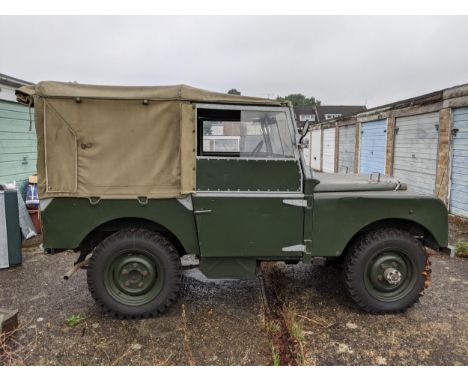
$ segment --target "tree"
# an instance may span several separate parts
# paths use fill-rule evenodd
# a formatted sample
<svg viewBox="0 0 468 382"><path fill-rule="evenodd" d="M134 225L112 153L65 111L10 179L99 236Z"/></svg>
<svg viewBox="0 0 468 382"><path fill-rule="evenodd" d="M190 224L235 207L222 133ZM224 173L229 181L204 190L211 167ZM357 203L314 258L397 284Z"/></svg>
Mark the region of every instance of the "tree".
<svg viewBox="0 0 468 382"><path fill-rule="evenodd" d="M229 94L236 95L241 95L241 92L236 89L232 88L234 89L230 89L227 93Z"/></svg>
<svg viewBox="0 0 468 382"><path fill-rule="evenodd" d="M281 102L287 101L291 102L294 106L301 106L308 105L313 106L320 105L321 101L312 96L311 97L307 97L300 93L296 94L290 94L285 97L281 97L279 96L275 99L278 101L283 101Z"/></svg>

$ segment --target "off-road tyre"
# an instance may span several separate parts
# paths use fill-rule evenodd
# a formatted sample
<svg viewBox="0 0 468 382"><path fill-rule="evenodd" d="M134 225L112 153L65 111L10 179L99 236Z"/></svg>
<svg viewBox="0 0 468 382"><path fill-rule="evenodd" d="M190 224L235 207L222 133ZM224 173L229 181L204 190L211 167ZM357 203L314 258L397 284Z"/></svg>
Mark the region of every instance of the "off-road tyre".
<svg viewBox="0 0 468 382"><path fill-rule="evenodd" d="M87 271L87 283L92 296L105 312L117 318L130 318L135 319L155 316L163 313L177 298L182 279L180 256L175 248L166 238L159 234L145 229L130 229L119 231L109 236L96 247L90 261Z"/></svg>
<svg viewBox="0 0 468 382"><path fill-rule="evenodd" d="M362 235L349 249L346 255L344 266L345 282L351 297L360 308L370 313L391 313L402 312L406 310L417 302L425 286L426 254L422 244L408 232L392 228L382 228ZM393 273L393 269L397 269L403 277L399 284L389 284L395 280L386 281L385 272L388 268L389 273ZM385 288L397 288L391 291Z"/></svg>

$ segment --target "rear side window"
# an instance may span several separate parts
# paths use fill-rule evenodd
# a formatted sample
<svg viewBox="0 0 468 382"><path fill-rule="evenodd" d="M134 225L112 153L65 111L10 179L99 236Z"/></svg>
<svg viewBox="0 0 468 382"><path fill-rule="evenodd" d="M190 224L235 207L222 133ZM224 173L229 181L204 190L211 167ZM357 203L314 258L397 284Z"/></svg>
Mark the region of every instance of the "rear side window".
<svg viewBox="0 0 468 382"><path fill-rule="evenodd" d="M243 158L251 158L255 157L266 158L294 158L293 142L286 113L282 111L250 111L216 110L200 109L198 113L198 128L199 134L198 155L205 156L231 156Z"/></svg>

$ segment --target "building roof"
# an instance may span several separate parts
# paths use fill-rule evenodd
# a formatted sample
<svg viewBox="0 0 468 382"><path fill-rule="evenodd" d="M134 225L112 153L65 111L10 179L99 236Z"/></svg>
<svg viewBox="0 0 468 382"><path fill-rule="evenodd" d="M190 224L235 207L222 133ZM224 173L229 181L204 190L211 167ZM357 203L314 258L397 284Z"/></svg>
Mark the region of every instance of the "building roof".
<svg viewBox="0 0 468 382"><path fill-rule="evenodd" d="M16 88L27 85L32 85L32 83L27 81L22 80L11 76L0 73L0 84L7 85Z"/></svg>
<svg viewBox="0 0 468 382"><path fill-rule="evenodd" d="M325 120L325 114L338 114L342 117L359 113L367 110L366 106L362 105L317 105L316 108L318 120L320 122Z"/></svg>
<svg viewBox="0 0 468 382"><path fill-rule="evenodd" d="M298 106L294 106L294 110L295 114L299 115L300 114L315 114L315 106L311 105L300 105Z"/></svg>

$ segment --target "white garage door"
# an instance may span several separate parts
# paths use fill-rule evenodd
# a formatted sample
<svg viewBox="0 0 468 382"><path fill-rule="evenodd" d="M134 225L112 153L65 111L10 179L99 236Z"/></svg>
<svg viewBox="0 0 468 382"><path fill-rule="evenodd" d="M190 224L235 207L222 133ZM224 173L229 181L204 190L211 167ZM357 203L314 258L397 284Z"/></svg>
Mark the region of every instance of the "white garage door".
<svg viewBox="0 0 468 382"><path fill-rule="evenodd" d="M436 112L412 116L396 118L395 130L393 176L400 180L408 185L408 189L419 193L430 194L434 194L437 164L438 134L439 114Z"/></svg>
<svg viewBox="0 0 468 382"><path fill-rule="evenodd" d="M310 161L311 159L311 133L309 132L304 139L305 141L306 139L310 142L309 143L308 147L303 148L302 151L304 159L306 165L310 167L311 165Z"/></svg>
<svg viewBox="0 0 468 382"><path fill-rule="evenodd" d="M336 131L334 127L329 129L324 129L323 132L323 172L334 173L335 168L334 163L335 165L335 133Z"/></svg>
<svg viewBox="0 0 468 382"><path fill-rule="evenodd" d="M340 127L339 134L339 155L338 162L339 160L338 171L341 173L347 173L354 174L355 150L356 127L357 126L353 125L346 126Z"/></svg>
<svg viewBox="0 0 468 382"><path fill-rule="evenodd" d="M453 139L452 158L451 187L450 192L450 212L461 216L468 217L468 107L455 109L453 113L453 127L456 134Z"/></svg>
<svg viewBox="0 0 468 382"><path fill-rule="evenodd" d="M315 170L320 171L321 161L321 130L313 130L311 133L311 144L310 142L311 151L310 166Z"/></svg>

